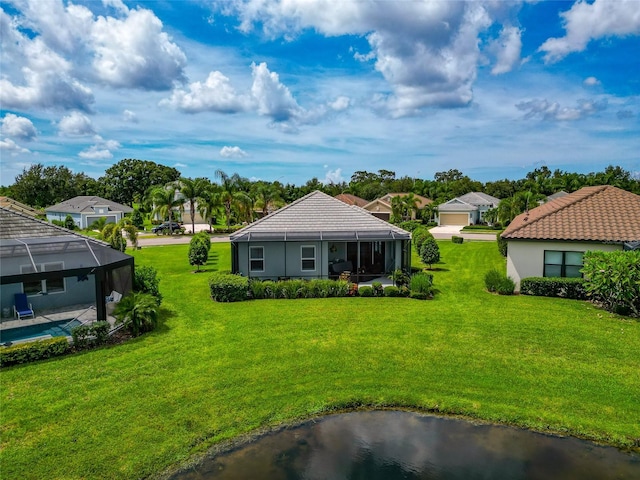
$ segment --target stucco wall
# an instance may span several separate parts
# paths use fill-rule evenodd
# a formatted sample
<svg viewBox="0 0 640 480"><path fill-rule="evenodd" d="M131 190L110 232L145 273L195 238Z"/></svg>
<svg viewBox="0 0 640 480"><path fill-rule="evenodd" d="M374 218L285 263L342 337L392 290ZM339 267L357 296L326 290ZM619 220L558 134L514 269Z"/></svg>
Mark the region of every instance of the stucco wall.
<svg viewBox="0 0 640 480"><path fill-rule="evenodd" d="M568 251L585 252L591 250L613 251L622 249L622 245L584 242L522 241L517 241L513 240L508 242L507 253L507 275L511 277L516 283L516 291L520 290L520 280L529 277L542 277L544 269L544 250Z"/></svg>

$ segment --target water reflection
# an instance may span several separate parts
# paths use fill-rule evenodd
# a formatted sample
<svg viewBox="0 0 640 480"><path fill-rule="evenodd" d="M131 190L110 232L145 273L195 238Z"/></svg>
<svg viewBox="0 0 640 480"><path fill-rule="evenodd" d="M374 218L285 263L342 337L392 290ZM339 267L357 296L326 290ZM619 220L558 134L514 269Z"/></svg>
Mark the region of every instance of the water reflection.
<svg viewBox="0 0 640 480"><path fill-rule="evenodd" d="M640 456L570 438L556 438L514 428L486 425L476 425L463 420L421 415L409 412L375 411L334 415L266 436L244 447L212 459L190 471L174 475L175 480L230 479L316 480L357 479L377 480L416 479L581 479L640 479Z"/></svg>

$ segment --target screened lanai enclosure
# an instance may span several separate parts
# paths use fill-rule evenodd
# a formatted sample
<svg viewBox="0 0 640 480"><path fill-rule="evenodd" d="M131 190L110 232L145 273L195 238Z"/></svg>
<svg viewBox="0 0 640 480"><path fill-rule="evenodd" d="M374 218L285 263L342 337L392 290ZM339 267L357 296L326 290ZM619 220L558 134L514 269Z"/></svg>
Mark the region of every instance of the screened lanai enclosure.
<svg viewBox="0 0 640 480"><path fill-rule="evenodd" d="M124 295L132 290L134 261L132 257L110 247L107 243L83 236L25 215L0 208L0 258L1 304L3 315L12 310L15 293L24 293L36 312L62 308L82 304L95 304L98 321L106 319L106 298L114 291Z"/></svg>

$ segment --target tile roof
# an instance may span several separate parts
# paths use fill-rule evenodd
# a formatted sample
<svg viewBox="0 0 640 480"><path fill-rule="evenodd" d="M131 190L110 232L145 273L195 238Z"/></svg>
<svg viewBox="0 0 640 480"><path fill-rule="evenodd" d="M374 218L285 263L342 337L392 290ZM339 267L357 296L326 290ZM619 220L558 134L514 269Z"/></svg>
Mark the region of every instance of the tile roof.
<svg viewBox="0 0 640 480"><path fill-rule="evenodd" d="M359 207L363 207L369 203L368 201L359 197L355 195L344 193L342 193L335 196L335 198L349 205L355 205Z"/></svg>
<svg viewBox="0 0 640 480"><path fill-rule="evenodd" d="M640 196L612 186L601 186L585 187L577 191L546 203L516 217L501 235L504 239L557 240L611 242L632 242L640 240Z"/></svg>
<svg viewBox="0 0 640 480"><path fill-rule="evenodd" d="M458 198L454 198L438 206L438 212L463 212L474 211L479 210L477 206L466 202Z"/></svg>
<svg viewBox="0 0 640 480"><path fill-rule="evenodd" d="M470 192L457 198L463 201L472 205L487 205L492 204L497 206L500 201L500 199L484 193L482 192Z"/></svg>
<svg viewBox="0 0 640 480"><path fill-rule="evenodd" d="M348 205L337 199L319 191L315 191L253 223L236 232L230 236L232 241L247 241L259 238L265 240L296 240L322 239L341 240L362 238L377 239L410 238L410 233L398 227L376 217L359 207Z"/></svg>
<svg viewBox="0 0 640 480"><path fill-rule="evenodd" d="M85 236L71 231L65 228L56 226L45 221L39 220L22 213L12 211L4 207L0 207L0 240L10 240L40 238L61 237L66 236L72 238L88 239L93 242L102 245L108 246L108 243Z"/></svg>
<svg viewBox="0 0 640 480"><path fill-rule="evenodd" d="M78 196L59 203L55 205L45 208L45 212L76 213L93 213L93 207L97 205L102 206L107 205L111 211L130 213L134 210L131 207L96 196Z"/></svg>
<svg viewBox="0 0 640 480"><path fill-rule="evenodd" d="M391 203L391 198L399 196L402 197L409 195L409 193L387 193L381 197L369 203L370 204L374 203L377 200L386 203L390 205ZM432 200L417 194L414 194L414 197L418 199L417 207L420 209L425 208L429 204L434 202Z"/></svg>
<svg viewBox="0 0 640 480"><path fill-rule="evenodd" d="M26 214L30 216L35 217L41 213L37 210L31 207L6 196L0 196L0 206L8 209L14 211Z"/></svg>

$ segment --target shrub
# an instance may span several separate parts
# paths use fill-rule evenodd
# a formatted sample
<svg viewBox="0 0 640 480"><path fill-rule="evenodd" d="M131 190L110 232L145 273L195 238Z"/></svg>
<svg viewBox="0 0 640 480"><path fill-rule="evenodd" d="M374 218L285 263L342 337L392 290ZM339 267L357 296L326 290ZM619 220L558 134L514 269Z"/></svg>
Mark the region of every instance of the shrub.
<svg viewBox="0 0 640 480"><path fill-rule="evenodd" d="M100 321L87 325L81 325L73 328L71 332L74 348L79 350L93 346L97 346L105 344L108 338L108 333L110 329L110 324L105 321Z"/></svg>
<svg viewBox="0 0 640 480"><path fill-rule="evenodd" d="M374 296L383 296L383 287L381 282L377 281L372 283L372 288L374 292Z"/></svg>
<svg viewBox="0 0 640 480"><path fill-rule="evenodd" d="M587 280L585 287L587 294L597 301L601 303L606 310L620 314L640 317L640 250L633 251L615 251L611 252L595 251L585 252L583 259L584 265L582 272Z"/></svg>
<svg viewBox="0 0 640 480"><path fill-rule="evenodd" d="M421 227L422 227L422 222L417 220L410 220L408 221L404 221L399 223L398 226L404 230L411 232L412 232Z"/></svg>
<svg viewBox="0 0 640 480"><path fill-rule="evenodd" d="M372 287L368 286L360 286L358 290L359 296L364 297L372 297L374 296L374 292Z"/></svg>
<svg viewBox="0 0 640 480"><path fill-rule="evenodd" d="M432 294L433 276L425 273L417 273L412 276L410 281L409 288L412 293L414 292L423 293L428 296Z"/></svg>
<svg viewBox="0 0 640 480"><path fill-rule="evenodd" d="M333 281L324 279L314 279L309 282L309 293L312 298L326 298L331 296L333 287L332 286Z"/></svg>
<svg viewBox="0 0 640 480"><path fill-rule="evenodd" d="M135 208L132 213L131 216L131 222L136 228L140 230L144 229L144 219L142 214L139 209Z"/></svg>
<svg viewBox="0 0 640 480"><path fill-rule="evenodd" d="M585 280L581 278L538 277L531 277L520 280L520 293L527 295L566 298L570 299L585 300L587 299L585 288Z"/></svg>
<svg viewBox="0 0 640 480"><path fill-rule="evenodd" d="M307 289L305 287L306 282L302 280L288 280L279 282L282 286L281 293L282 291L282 298L293 299L300 298L303 296L303 292Z"/></svg>
<svg viewBox="0 0 640 480"><path fill-rule="evenodd" d="M349 296L350 292L351 286L350 282L341 280L337 281L334 281L333 292L333 296L338 297L344 297Z"/></svg>
<svg viewBox="0 0 640 480"><path fill-rule="evenodd" d="M203 244L207 246L207 251L210 251L211 247L211 239L208 233L204 231L200 231L193 236L193 238L198 238Z"/></svg>
<svg viewBox="0 0 640 480"><path fill-rule="evenodd" d="M454 236L456 235L452 236L452 243L457 244L462 244L464 240L464 238L460 236Z"/></svg>
<svg viewBox="0 0 640 480"><path fill-rule="evenodd" d="M70 230L75 230L76 228L76 224L71 215L69 214L67 214L64 221L64 227Z"/></svg>
<svg viewBox="0 0 640 480"><path fill-rule="evenodd" d="M70 351L70 346L66 337L56 337L54 338L14 345L0 349L0 366L3 367L49 358L62 355Z"/></svg>
<svg viewBox="0 0 640 480"><path fill-rule="evenodd" d="M211 276L209 280L209 285L212 299L219 302L230 302L243 301L248 299L249 291L249 283L247 278L239 275L218 272Z"/></svg>
<svg viewBox="0 0 640 480"><path fill-rule="evenodd" d="M433 237L425 240L425 241L420 249L420 254L421 260L431 268L434 263L438 263L440 260L440 254L439 247L435 239Z"/></svg>
<svg viewBox="0 0 640 480"><path fill-rule="evenodd" d="M257 279L249 279L249 289L252 299L261 299L268 298L265 296L267 287L266 283Z"/></svg>
<svg viewBox="0 0 640 480"><path fill-rule="evenodd" d="M157 276L157 270L151 266L137 266L135 270L133 288L136 291L149 294L155 297L158 307L161 303L163 298L159 290L159 280Z"/></svg>
<svg viewBox="0 0 640 480"><path fill-rule="evenodd" d="M411 291L409 297L413 299L422 300L427 300L429 297L429 295L425 293L421 292Z"/></svg>
<svg viewBox="0 0 640 480"><path fill-rule="evenodd" d="M113 316L117 319L117 323L123 323L133 336L137 336L145 332L152 331L157 325L158 316L157 311L158 306L157 302L153 296L145 293L132 292L121 299L116 305Z"/></svg>
<svg viewBox="0 0 640 480"><path fill-rule="evenodd" d="M384 288L384 296L387 297L398 297L402 296L402 295L399 288L395 286L388 286Z"/></svg>
<svg viewBox="0 0 640 480"><path fill-rule="evenodd" d="M505 257L507 256L507 241L502 238L501 235L502 232L498 232L496 235L497 245L499 251L502 256Z"/></svg>
<svg viewBox="0 0 640 480"><path fill-rule="evenodd" d="M500 295L513 295L515 288L515 283L511 277L503 276L498 284L496 292Z"/></svg>
<svg viewBox="0 0 640 480"><path fill-rule="evenodd" d="M395 269L391 276L391 277L397 287L407 286L408 285L410 280L410 276L404 271L400 269Z"/></svg>
<svg viewBox="0 0 640 480"><path fill-rule="evenodd" d="M492 269L487 272L484 277L484 281L486 289L490 292L496 292L502 280L505 276L503 273L496 269Z"/></svg>

